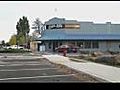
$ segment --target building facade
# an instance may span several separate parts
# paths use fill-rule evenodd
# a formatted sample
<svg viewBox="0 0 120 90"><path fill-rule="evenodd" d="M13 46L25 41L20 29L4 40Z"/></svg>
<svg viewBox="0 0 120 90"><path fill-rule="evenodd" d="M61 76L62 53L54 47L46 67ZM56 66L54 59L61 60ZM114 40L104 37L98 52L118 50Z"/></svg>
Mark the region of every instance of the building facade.
<svg viewBox="0 0 120 90"><path fill-rule="evenodd" d="M59 47L61 45L67 45L71 44L79 47L79 50L84 51L115 51L119 52L120 50L120 24L111 24L111 22L106 22L105 24L101 24L90 22L81 22L74 20L67 20L64 18L60 18L54 17L56 18L53 18L48 21L46 21L44 25L44 29L41 35L42 36L35 39L37 47L36 45L36 47L39 52L39 50L41 45L45 45L45 51L55 51L55 48ZM41 41L41 43L37 43L37 42Z"/></svg>

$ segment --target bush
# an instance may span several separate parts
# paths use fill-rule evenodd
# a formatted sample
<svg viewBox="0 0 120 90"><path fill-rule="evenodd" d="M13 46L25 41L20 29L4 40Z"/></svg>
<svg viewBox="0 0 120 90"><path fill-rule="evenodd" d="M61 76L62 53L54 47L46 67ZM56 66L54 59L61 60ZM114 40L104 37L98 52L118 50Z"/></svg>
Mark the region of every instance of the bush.
<svg viewBox="0 0 120 90"><path fill-rule="evenodd" d="M91 55L91 56L95 57L103 55L103 53L99 51L94 51L96 52L92 52Z"/></svg>
<svg viewBox="0 0 120 90"><path fill-rule="evenodd" d="M120 55L117 55L115 56L114 57L117 65L120 65Z"/></svg>
<svg viewBox="0 0 120 90"><path fill-rule="evenodd" d="M119 54L119 52L117 51L107 51L111 54L114 55L115 54Z"/></svg>
<svg viewBox="0 0 120 90"><path fill-rule="evenodd" d="M32 51L29 51L21 49L3 49L5 50L0 50L0 53L21 53L30 52Z"/></svg>
<svg viewBox="0 0 120 90"><path fill-rule="evenodd" d="M81 54L89 54L91 52L87 51L80 51Z"/></svg>
<svg viewBox="0 0 120 90"><path fill-rule="evenodd" d="M110 57L105 56L101 57L97 57L99 58L95 59L95 62L103 63L113 65L117 64L116 63L116 61L114 57Z"/></svg>

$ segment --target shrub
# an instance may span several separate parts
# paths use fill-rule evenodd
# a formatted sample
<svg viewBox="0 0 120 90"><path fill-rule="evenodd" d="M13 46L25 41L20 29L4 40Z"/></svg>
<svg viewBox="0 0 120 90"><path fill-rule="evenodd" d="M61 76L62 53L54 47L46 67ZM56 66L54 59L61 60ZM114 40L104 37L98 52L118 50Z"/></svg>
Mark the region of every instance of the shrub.
<svg viewBox="0 0 120 90"><path fill-rule="evenodd" d="M114 57L110 57L104 56L103 57L99 57L94 61L96 62L103 63L111 65L115 65L116 63L116 61Z"/></svg>
<svg viewBox="0 0 120 90"><path fill-rule="evenodd" d="M89 54L91 52L87 51L80 51L81 54Z"/></svg>
<svg viewBox="0 0 120 90"><path fill-rule="evenodd" d="M31 51L20 49L3 49L5 50L0 50L0 53L20 53L31 52Z"/></svg>

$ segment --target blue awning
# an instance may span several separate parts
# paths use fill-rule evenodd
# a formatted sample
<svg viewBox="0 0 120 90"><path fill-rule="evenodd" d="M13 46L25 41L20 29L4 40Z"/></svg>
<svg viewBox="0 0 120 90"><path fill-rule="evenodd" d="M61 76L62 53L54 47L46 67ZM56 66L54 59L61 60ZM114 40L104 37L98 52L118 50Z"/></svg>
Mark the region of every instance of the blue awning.
<svg viewBox="0 0 120 90"><path fill-rule="evenodd" d="M64 30L47 30L43 33L42 37L37 39L38 40L120 40L120 34L119 33L117 34L85 34L81 33L83 34L79 33L66 33L66 31Z"/></svg>

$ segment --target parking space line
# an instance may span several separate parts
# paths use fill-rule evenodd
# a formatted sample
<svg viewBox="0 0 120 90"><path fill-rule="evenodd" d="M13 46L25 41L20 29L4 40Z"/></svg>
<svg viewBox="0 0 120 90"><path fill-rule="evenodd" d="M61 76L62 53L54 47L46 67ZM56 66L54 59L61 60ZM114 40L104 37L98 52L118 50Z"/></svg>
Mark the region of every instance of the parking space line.
<svg viewBox="0 0 120 90"><path fill-rule="evenodd" d="M24 59L28 59L26 58L30 59L28 58L33 59L37 59L41 58L39 59L43 58L41 59L45 58L41 56L7 56L7 59L11 59L9 60L14 59L19 59L17 58ZM0 58L4 57L5 56L0 56Z"/></svg>
<svg viewBox="0 0 120 90"><path fill-rule="evenodd" d="M9 65L5 64L7 65L3 64L5 65L0 65L1 66L18 66L31 65L50 65L48 64L9 64L11 65L7 64Z"/></svg>
<svg viewBox="0 0 120 90"><path fill-rule="evenodd" d="M43 69L39 68L35 68L37 69L17 69L15 70L16 69L12 70L5 69L7 70L3 69L5 70L0 70L1 71L23 71L27 70L25 71L30 70L44 70L55 69L59 69L57 68L41 68Z"/></svg>
<svg viewBox="0 0 120 90"><path fill-rule="evenodd" d="M56 75L44 76L39 76L29 77L25 77L13 78L6 78L0 79L0 81L6 80L10 80L21 79L25 79L38 78L49 78L62 77L70 76L74 76L76 74L69 74L65 75Z"/></svg>

